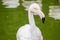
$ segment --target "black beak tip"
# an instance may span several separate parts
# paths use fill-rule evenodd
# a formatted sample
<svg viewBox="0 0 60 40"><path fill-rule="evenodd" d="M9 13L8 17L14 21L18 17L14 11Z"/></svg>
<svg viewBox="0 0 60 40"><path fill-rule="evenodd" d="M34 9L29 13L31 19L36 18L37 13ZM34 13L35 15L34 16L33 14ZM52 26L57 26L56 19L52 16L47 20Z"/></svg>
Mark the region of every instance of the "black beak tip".
<svg viewBox="0 0 60 40"><path fill-rule="evenodd" d="M46 18L42 18L42 21L44 25L45 19Z"/></svg>

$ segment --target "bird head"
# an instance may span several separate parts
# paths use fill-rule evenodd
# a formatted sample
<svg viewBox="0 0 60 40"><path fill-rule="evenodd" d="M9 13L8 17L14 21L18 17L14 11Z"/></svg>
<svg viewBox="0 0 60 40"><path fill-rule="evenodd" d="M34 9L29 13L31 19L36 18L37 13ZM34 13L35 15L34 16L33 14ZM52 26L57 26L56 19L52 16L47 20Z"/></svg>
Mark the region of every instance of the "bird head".
<svg viewBox="0 0 60 40"><path fill-rule="evenodd" d="M39 4L35 3L33 4L32 4L30 8L31 10L30 9L31 13L33 13L35 16L36 14L39 15L42 20L43 24L45 20L45 15L44 14L41 10Z"/></svg>

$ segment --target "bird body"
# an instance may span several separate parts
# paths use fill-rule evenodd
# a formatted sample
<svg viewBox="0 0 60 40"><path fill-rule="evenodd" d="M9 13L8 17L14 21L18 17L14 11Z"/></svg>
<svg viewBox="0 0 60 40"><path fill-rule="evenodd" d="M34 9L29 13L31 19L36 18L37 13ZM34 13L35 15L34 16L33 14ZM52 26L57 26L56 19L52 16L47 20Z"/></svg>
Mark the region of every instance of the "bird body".
<svg viewBox="0 0 60 40"><path fill-rule="evenodd" d="M16 36L17 36L17 40L43 40L42 34L39 28L36 25L34 20L34 16L33 15L36 13L37 14L41 17L41 19L43 19L43 21L44 21L44 17L46 16L43 14L43 12L40 10L40 8L38 4L34 3L30 5L29 9L28 9L28 20L29 20L29 24L27 24L23 26L18 29ZM44 22L43 23L44 23Z"/></svg>
<svg viewBox="0 0 60 40"><path fill-rule="evenodd" d="M31 26L28 24L27 24L25 25L20 28L19 29L17 33L17 40L36 40L35 36L37 37L37 40L40 40L38 39L42 40L43 40L43 39L40 29L38 27L34 27L36 28L31 31ZM33 36L34 39L32 39ZM33 35L32 36L32 34L33 34ZM35 34L35 35L34 35L34 34Z"/></svg>

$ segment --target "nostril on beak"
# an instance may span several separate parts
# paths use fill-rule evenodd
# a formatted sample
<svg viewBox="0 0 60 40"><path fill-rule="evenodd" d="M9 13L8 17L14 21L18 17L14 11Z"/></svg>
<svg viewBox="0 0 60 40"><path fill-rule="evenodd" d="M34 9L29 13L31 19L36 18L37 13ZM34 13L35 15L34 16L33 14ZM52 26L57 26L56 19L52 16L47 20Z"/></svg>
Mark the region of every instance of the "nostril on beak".
<svg viewBox="0 0 60 40"><path fill-rule="evenodd" d="M45 17L43 17L42 20L43 24L45 21Z"/></svg>

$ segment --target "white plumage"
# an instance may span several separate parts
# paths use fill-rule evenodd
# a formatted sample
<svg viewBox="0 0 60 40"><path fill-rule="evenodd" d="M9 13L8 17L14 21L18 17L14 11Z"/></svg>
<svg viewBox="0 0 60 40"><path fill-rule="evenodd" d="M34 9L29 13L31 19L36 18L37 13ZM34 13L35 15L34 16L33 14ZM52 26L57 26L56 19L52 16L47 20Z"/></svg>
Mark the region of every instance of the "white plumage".
<svg viewBox="0 0 60 40"><path fill-rule="evenodd" d="M28 24L25 25L20 28L19 29L17 33L17 40L36 40L35 35L37 38L37 40L43 40L43 38L41 32L38 27L37 27L32 30L31 31L31 26ZM32 39L33 38L35 39Z"/></svg>
<svg viewBox="0 0 60 40"><path fill-rule="evenodd" d="M2 0L2 5L5 5L5 8L16 8L20 5L19 0Z"/></svg>
<svg viewBox="0 0 60 40"><path fill-rule="evenodd" d="M40 30L35 24L33 15L34 13L38 14L41 18L41 20L44 16L45 18L45 16L41 10L40 9L39 5L35 3L31 4L29 8L28 13L29 24L27 24L19 28L16 35L17 39L18 40L43 40L43 38Z"/></svg>

